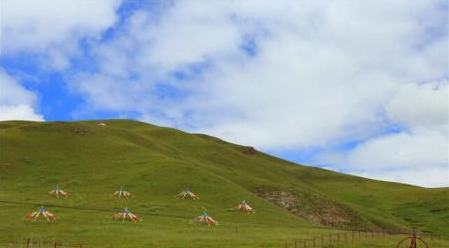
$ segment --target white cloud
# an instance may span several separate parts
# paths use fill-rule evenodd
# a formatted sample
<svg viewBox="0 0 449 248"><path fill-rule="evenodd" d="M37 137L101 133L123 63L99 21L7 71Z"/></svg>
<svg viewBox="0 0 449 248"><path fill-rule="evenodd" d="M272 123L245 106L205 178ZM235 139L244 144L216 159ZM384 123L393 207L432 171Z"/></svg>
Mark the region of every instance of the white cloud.
<svg viewBox="0 0 449 248"><path fill-rule="evenodd" d="M346 170L353 171L361 175L381 179L393 180L431 187L449 186L449 180L449 94L447 80L423 84L410 84L402 85L390 101L385 106L387 114L391 122L401 126L399 133L390 133L370 139L359 145L354 150L323 155L320 162L342 165Z"/></svg>
<svg viewBox="0 0 449 248"><path fill-rule="evenodd" d="M414 5L406 4L409 11L393 12L385 9L383 5L349 5L340 2L326 6L295 16L297 8L286 11L275 22L269 23L262 17L260 21L274 34L263 39L258 43L259 54L241 64L232 63L224 63L219 73L213 72L209 74L202 86L206 96L213 95L214 103L202 108L198 106L194 109L203 109L207 115L199 111L199 115L215 118L223 113L211 114L217 105L231 113L228 120L222 116L220 120L204 130L243 143L256 144L263 147L273 147L299 145L304 147L311 146L327 146L342 138L361 139L383 128L383 117L379 114L399 86L406 82L419 82L424 79L445 76L446 57L444 52L437 56L415 51L414 45L409 40L419 35L423 35L415 16L422 9L428 10L429 6L420 6L424 2ZM443 66L433 67L435 57L439 60ZM440 51L448 51L446 46L437 43ZM235 115L245 117L235 119ZM423 45L423 50L427 50L427 46Z"/></svg>
<svg viewBox="0 0 449 248"><path fill-rule="evenodd" d="M104 0L92 1L84 0L78 1L56 0L44 0L40 1L26 0L5 0L0 2L1 19L0 24L0 52L4 63L15 59L22 60L26 59L28 64L36 63L36 68L21 72L34 78L39 78L35 74L40 69L47 71L61 70L68 69L71 65L71 61L74 57L81 56L83 52L79 47L78 43L80 39L93 40L100 39L104 31L116 21L116 9L121 2L117 0ZM11 119L44 120L42 116L35 113L36 103L36 94L24 88L2 70L1 109L1 116L2 120Z"/></svg>
<svg viewBox="0 0 449 248"><path fill-rule="evenodd" d="M43 121L43 117L35 112L34 108L36 100L36 94L26 89L20 85L17 81L7 74L4 70L0 68L0 120L24 120Z"/></svg>
<svg viewBox="0 0 449 248"><path fill-rule="evenodd" d="M0 67L0 81L1 85L0 96L0 105L14 105L23 103L27 105L33 105L36 100L36 95L32 92L24 88L13 78L9 75Z"/></svg>
<svg viewBox="0 0 449 248"><path fill-rule="evenodd" d="M162 18L159 25L149 29L152 35L151 39L154 43L150 46L145 47L143 50L148 56L148 63L157 64L163 69L169 71L180 67L186 64L206 62L211 59L220 59L224 56L235 53L238 48L240 39L240 33L238 29L226 16L213 14L222 9L216 9L214 5L205 5L199 2L192 1L190 2L185 1L180 3L177 7L169 10Z"/></svg>
<svg viewBox="0 0 449 248"><path fill-rule="evenodd" d="M39 1L27 0L5 0L0 2L1 15L0 30L2 38L0 47L2 56L11 56L23 52L37 54L44 57L42 61L45 65L42 66L54 69L64 69L68 67L70 58L80 52L78 48L78 42L80 38L99 38L104 30L111 26L116 21L115 8L121 3L117 0L99 0L95 1L83 0L79 1L57 0L43 0Z"/></svg>
<svg viewBox="0 0 449 248"><path fill-rule="evenodd" d="M44 121L42 115L36 114L32 108L28 105L21 104L17 105L10 105L12 106L4 105L0 105L0 121L11 120L18 120L39 121Z"/></svg>
<svg viewBox="0 0 449 248"><path fill-rule="evenodd" d="M449 111L448 113L449 95L449 80L442 80L444 81L422 84L408 84L403 86L386 106L387 113L391 119L398 123L414 128L420 127L441 129L448 135Z"/></svg>
<svg viewBox="0 0 449 248"><path fill-rule="evenodd" d="M351 173L353 174L364 177L373 179L404 183L414 185L418 185L424 187L432 188L441 187L448 187L449 175L449 170L447 166L422 166L418 168L408 169L373 170L360 171Z"/></svg>
<svg viewBox="0 0 449 248"><path fill-rule="evenodd" d="M403 133L391 134L371 139L350 151L345 155L340 157L337 161L350 169L382 169L386 170L391 169L403 169L407 168L412 170L434 165L442 166L447 168L448 164L448 156L449 146L447 136L436 130L418 129L408 133Z"/></svg>

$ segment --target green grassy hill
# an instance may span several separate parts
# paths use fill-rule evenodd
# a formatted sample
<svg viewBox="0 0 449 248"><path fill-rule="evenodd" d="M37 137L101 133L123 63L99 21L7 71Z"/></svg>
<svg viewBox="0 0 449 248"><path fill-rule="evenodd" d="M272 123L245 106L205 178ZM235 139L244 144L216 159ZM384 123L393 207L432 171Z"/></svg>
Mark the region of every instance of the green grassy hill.
<svg viewBox="0 0 449 248"><path fill-rule="evenodd" d="M0 146L1 189L0 193L1 219L0 232L5 242L31 237L44 241L59 240L66 242L91 244L96 247L231 247L269 247L285 240L316 235L326 228L363 229L380 229L416 228L422 231L445 235L449 233L449 188L429 189L408 185L371 180L292 163L258 152L254 148L228 143L210 136L188 133L129 120L108 120L105 126L100 126L98 121L64 122L35 122L13 121L0 122ZM22 218L25 214L37 209L42 204L61 218L55 222L27 222ZM116 222L111 220L113 214L120 211L125 206L144 220L137 223ZM220 222L220 226L212 227L192 224L188 221L203 212L204 207L213 218ZM256 210L257 214L247 215L231 210L244 199ZM174 195L187 188L198 194L201 199L196 201L176 199ZM70 198L52 198L46 193L57 185L70 193ZM122 186L135 195L133 199L117 199L111 195Z"/></svg>

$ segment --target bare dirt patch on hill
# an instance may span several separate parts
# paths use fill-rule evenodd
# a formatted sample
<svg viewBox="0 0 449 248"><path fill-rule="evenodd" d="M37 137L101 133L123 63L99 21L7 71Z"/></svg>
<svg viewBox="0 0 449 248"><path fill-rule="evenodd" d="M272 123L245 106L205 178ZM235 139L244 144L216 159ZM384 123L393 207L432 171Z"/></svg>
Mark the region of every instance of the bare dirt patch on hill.
<svg viewBox="0 0 449 248"><path fill-rule="evenodd" d="M294 214L302 217L320 225L336 227L367 228L376 228L375 225L362 217L353 209L347 206L319 196L303 193L295 193L284 190L269 190L261 188L257 188L255 193L259 196L272 203L285 209Z"/></svg>

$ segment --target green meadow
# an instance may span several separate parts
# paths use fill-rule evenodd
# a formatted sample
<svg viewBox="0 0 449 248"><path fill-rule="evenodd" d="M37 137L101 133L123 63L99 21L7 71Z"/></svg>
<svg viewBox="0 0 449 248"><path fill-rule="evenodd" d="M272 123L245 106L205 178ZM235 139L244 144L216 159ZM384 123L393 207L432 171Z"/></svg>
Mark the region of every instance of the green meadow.
<svg viewBox="0 0 449 248"><path fill-rule="evenodd" d="M0 122L0 185L0 245L16 244L21 240L29 238L41 243L62 242L69 244L83 244L88 247L283 247L287 241L290 248L295 240L308 239L332 232L350 232L347 230L380 230L416 229L418 233L440 237L425 239L431 247L449 247L449 188L430 189L408 185L367 179L288 162L257 151L252 147L229 143L207 135L186 133L176 130L128 120L107 120L104 127L99 125L100 121L60 122L40 122L8 121ZM389 235L384 238L358 239L354 242L346 242L340 247L394 247L405 235ZM25 215L37 209L41 206L60 217L53 222L42 220L29 222L24 219ZM112 216L126 207L143 220L138 222L113 221ZM192 218L203 213L203 209L220 224L215 227L191 222ZM256 210L256 214L245 214L232 209L245 200ZM174 196L187 188L199 195L199 200L179 199ZM117 198L111 195L122 187L136 196L129 199ZM71 197L51 197L47 193L58 185Z"/></svg>

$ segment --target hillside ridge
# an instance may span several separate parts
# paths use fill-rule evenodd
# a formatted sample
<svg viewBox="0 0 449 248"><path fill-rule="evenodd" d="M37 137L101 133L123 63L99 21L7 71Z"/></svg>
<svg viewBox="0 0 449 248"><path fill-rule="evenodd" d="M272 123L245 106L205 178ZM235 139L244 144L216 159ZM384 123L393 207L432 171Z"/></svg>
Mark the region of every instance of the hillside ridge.
<svg viewBox="0 0 449 248"><path fill-rule="evenodd" d="M250 146L234 144L203 134L192 134L169 128L128 120L95 120L71 122L42 122L6 121L0 122L1 160L1 180L5 183L0 197L2 201L56 204L55 199L49 199L43 192L57 184L73 192L73 197L64 203L65 207L111 209L121 208L120 204L110 202L109 192L123 185L141 197L130 200L138 213L147 213L153 216L192 216L203 206L228 223L239 223L239 219L228 210L244 198L259 210L252 220L255 224L277 223L282 225L342 228L348 229L413 228L434 233L449 233L449 227L444 223L449 223L449 188L428 189L410 185L368 179L292 163L263 153ZM190 188L201 195L201 203L186 209L187 202L172 201L174 194L186 188ZM8 214L16 213L20 208L7 207Z"/></svg>

